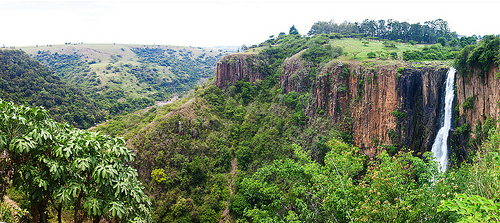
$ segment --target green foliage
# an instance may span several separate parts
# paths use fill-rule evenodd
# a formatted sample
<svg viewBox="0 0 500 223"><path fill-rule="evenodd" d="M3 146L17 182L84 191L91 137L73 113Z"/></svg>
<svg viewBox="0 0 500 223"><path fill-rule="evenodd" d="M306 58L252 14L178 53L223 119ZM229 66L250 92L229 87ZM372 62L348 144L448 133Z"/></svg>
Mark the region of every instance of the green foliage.
<svg viewBox="0 0 500 223"><path fill-rule="evenodd" d="M391 221L404 222L412 222L424 219L435 222L444 222L451 221L455 218L449 214L436 212L441 197L448 197L450 190L442 180L435 182L437 167L430 154L426 154L424 160L413 156L409 153L399 153L392 157L383 152L377 157L376 161L368 163L368 158L359 152L359 149L335 139L326 144L331 149L325 158L324 166L313 162L302 148L294 145L294 158L277 160L259 169L251 175L243 178L238 185L238 193L232 202L231 207L236 216L243 221L250 221L261 222L266 221L283 222L283 219L292 219L299 222L309 222L314 221L327 222L331 221L344 222L387 222Z"/></svg>
<svg viewBox="0 0 500 223"><path fill-rule="evenodd" d="M443 46L444 48L446 45L446 39L443 37L439 37L437 40L437 42Z"/></svg>
<svg viewBox="0 0 500 223"><path fill-rule="evenodd" d="M490 222L499 220L499 205L497 199L499 195L500 183L499 175L500 171L500 154L498 149L500 145L500 134L493 126L488 132L490 133L480 149L477 152L472 163L467 165L463 165L460 169L456 169L449 177L457 178L458 184L454 186L462 189L459 194L449 199L444 200L439 207L439 212L452 212L461 215L460 222Z"/></svg>
<svg viewBox="0 0 500 223"><path fill-rule="evenodd" d="M476 195L472 195L468 196L463 194L458 194L454 199L450 200L446 200L438 207L438 211L450 211L455 212L463 216L462 218L458 219L460 223L461 222L496 222L500 221L500 204L492 200Z"/></svg>
<svg viewBox="0 0 500 223"><path fill-rule="evenodd" d="M403 52L403 59L407 61L416 61L437 60L448 60L453 59L456 57L457 53L455 48L445 47L444 47L440 45L433 45L431 46L425 46L420 50L407 50Z"/></svg>
<svg viewBox="0 0 500 223"><path fill-rule="evenodd" d="M302 58L303 58L316 64L323 62L327 62L342 55L343 48L339 47L333 47L330 45L316 45L310 48L302 54Z"/></svg>
<svg viewBox="0 0 500 223"><path fill-rule="evenodd" d="M403 74L405 68L403 67L398 67L397 71L399 75L400 74Z"/></svg>
<svg viewBox="0 0 500 223"><path fill-rule="evenodd" d="M475 73L475 69L479 69L480 71L479 75L483 76L489 71L491 66L497 63L500 47L500 38L492 36L485 36L476 46L472 45L468 45L462 49L455 60L455 66L464 74L471 74Z"/></svg>
<svg viewBox="0 0 500 223"><path fill-rule="evenodd" d="M384 47L389 48L395 48L393 49L397 48L396 43L393 41L384 41L383 43Z"/></svg>
<svg viewBox="0 0 500 223"><path fill-rule="evenodd" d="M406 114L403 112L396 110L392 111L391 114L397 118L402 119L404 118Z"/></svg>
<svg viewBox="0 0 500 223"><path fill-rule="evenodd" d="M162 183L166 182L167 178L166 180L167 174L166 176L165 170L160 168L161 169L154 169L151 174L152 180L156 182L157 183Z"/></svg>
<svg viewBox="0 0 500 223"><path fill-rule="evenodd" d="M477 96L478 95L474 95L469 97L462 103L462 107L465 109L473 109L474 105L474 101L476 100Z"/></svg>
<svg viewBox="0 0 500 223"><path fill-rule="evenodd" d="M12 162L8 164L8 169L12 169L13 175L11 179L13 186L26 192L31 204L31 214L34 222L47 222L46 211L49 205L64 204L74 207L74 222L81 222L88 217L120 220L125 218L129 221L148 220L150 213L150 202L148 197L144 194L142 185L137 179L137 171L126 164L134 160L134 154L124 146L125 142L121 139L112 138L101 134L73 128L67 125L60 124L48 118L48 114L46 110L36 107L15 106L0 99L0 106L2 113L0 117L0 146L1 152L6 154Z"/></svg>
<svg viewBox="0 0 500 223"><path fill-rule="evenodd" d="M392 19L388 20L378 20L378 21L366 19L359 23L348 22L338 23L334 23L333 20L329 22L320 21L313 24L307 35L329 34L333 38L349 37L352 38L358 38L368 36L367 39L384 40L382 39L401 42L408 42L433 44L438 42L438 39L442 41L440 38L447 40L457 39L457 33L449 31L448 23L442 19L438 19L424 22L424 24L417 23L413 24L410 24L406 22L400 22ZM470 40L463 36L465 42Z"/></svg>
<svg viewBox="0 0 500 223"><path fill-rule="evenodd" d="M67 122L75 127L84 128L88 128L94 124L103 120L106 112L100 107L96 106L93 100L89 99L82 91L66 83L56 76L49 70L41 65L38 61L32 59L24 52L17 50L0 50L0 78L3 83L0 87L0 98L16 102L16 104L42 106L48 110L50 115L56 120L62 122Z"/></svg>
<svg viewBox="0 0 500 223"><path fill-rule="evenodd" d="M372 52L368 52L367 54L368 58L376 58L376 53Z"/></svg>
<svg viewBox="0 0 500 223"><path fill-rule="evenodd" d="M78 88L91 98L96 105L108 115L106 119L118 114L124 114L148 107L155 101L162 101L169 98L173 95L193 88L201 79L213 76L213 67L224 54L205 50L200 48L160 46L154 47L142 47L123 45L122 46L92 45L83 44L72 48L56 46L42 49L31 55L53 71L62 79ZM146 99L152 101L147 104L141 103L130 103L130 100L142 100ZM65 53L71 50L75 50L73 54ZM35 49L25 48L27 52ZM50 52L58 49L62 52ZM88 52L94 52L89 56ZM88 59L97 57L98 59Z"/></svg>
<svg viewBox="0 0 500 223"><path fill-rule="evenodd" d="M22 209L18 209L16 210L10 206L7 202L3 201L0 204L0 221L6 223L19 223L21 222L26 223L31 222L27 211Z"/></svg>
<svg viewBox="0 0 500 223"><path fill-rule="evenodd" d="M469 125L466 123L464 123L464 124L456 128L456 130L455 130L458 134L463 135L467 135L470 131Z"/></svg>
<svg viewBox="0 0 500 223"><path fill-rule="evenodd" d="M299 33L295 26L294 25L290 28L289 33L291 35L298 35Z"/></svg>

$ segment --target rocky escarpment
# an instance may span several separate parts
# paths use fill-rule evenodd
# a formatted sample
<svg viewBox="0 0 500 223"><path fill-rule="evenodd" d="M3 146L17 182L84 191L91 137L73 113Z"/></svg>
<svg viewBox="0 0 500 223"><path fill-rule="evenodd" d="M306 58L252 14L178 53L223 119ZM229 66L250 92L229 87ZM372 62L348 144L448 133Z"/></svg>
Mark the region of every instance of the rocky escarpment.
<svg viewBox="0 0 500 223"><path fill-rule="evenodd" d="M488 119L492 120L498 120L499 116L500 108L499 104L500 100L500 80L496 77L499 70L497 66L492 66L487 73L480 75L480 71L475 72L475 74L468 74L458 71L456 75L456 98L455 117L456 117L454 129L459 131L454 133L454 152L457 153L462 160L466 158L470 153L477 149L477 145L474 145L468 142L480 134L477 133L482 129ZM498 126L498 122L494 126Z"/></svg>
<svg viewBox="0 0 500 223"><path fill-rule="evenodd" d="M238 80L242 80L246 81L253 82L259 79L262 80L265 73L263 64L264 63L257 54L234 54L226 56L217 63L216 80L216 85L220 88L224 87L228 83L234 84Z"/></svg>
<svg viewBox="0 0 500 223"><path fill-rule="evenodd" d="M335 62L331 62L322 67L311 67L299 58L291 58L285 61L280 79L281 86L286 92L295 91L301 92L310 90L314 102L309 108L307 114L311 117L317 117L326 113L341 130L351 135L353 144L362 148L366 154L375 155L380 147L395 146L400 148L404 147L417 152L428 151L432 144L440 123L439 119L442 89L448 68L442 65L437 65L418 67L412 67L405 63L386 65Z"/></svg>
<svg viewBox="0 0 500 223"><path fill-rule="evenodd" d="M381 147L406 148L418 152L429 151L438 128L440 111L442 89L448 68L444 65L434 65L415 67L405 63L389 64L376 64L334 61L321 66L317 66L302 60L300 56L296 55L285 60L281 68L280 84L284 94L293 91L304 93L310 92L311 99L306 112L309 117L313 118L327 116L339 130L352 137L352 143L362 148L364 153L372 156L378 153ZM251 81L263 77L255 68L246 70L251 72L243 73L248 65L248 57L243 57L239 55L233 55L218 63L216 86L223 87L223 83L229 81L233 83L237 80L242 79ZM235 61L241 61L240 65Z"/></svg>

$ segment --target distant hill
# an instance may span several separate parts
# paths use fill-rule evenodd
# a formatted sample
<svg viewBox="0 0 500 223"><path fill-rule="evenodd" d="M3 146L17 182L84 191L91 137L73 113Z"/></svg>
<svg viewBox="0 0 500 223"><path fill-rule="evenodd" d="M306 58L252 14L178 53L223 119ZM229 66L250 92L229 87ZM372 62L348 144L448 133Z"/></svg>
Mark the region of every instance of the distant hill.
<svg viewBox="0 0 500 223"><path fill-rule="evenodd" d="M163 101L175 94L190 90L197 84L213 76L216 63L226 54L224 50L191 47L148 45L97 44L66 44L64 45L54 45L22 47L25 52L48 67L64 80L78 87L107 111L108 118L120 114L151 106L156 101Z"/></svg>
<svg viewBox="0 0 500 223"><path fill-rule="evenodd" d="M235 52L242 51L241 46L213 46L215 47L210 47L217 50L219 50L231 52Z"/></svg>
<svg viewBox="0 0 500 223"><path fill-rule="evenodd" d="M56 75L51 71L36 60L28 56L25 52L18 50L0 50L0 98L11 101L17 104L21 104L31 106L42 106L49 110L52 117L56 120L62 122L67 122L76 127L83 128L87 128L104 119L105 111L100 108L88 97L79 89L67 83Z"/></svg>

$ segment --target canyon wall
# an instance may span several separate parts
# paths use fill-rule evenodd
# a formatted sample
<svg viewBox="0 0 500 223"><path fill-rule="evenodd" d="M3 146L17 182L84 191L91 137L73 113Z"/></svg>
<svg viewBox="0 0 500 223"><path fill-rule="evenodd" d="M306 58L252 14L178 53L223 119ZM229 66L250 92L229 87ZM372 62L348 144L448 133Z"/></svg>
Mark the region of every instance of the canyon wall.
<svg viewBox="0 0 500 223"><path fill-rule="evenodd" d="M463 131L455 131L451 143L454 144L453 152L459 155L460 161L465 159L474 151L479 148L477 145L469 144L469 141L479 135L477 134L480 129L484 129L484 126L488 119L491 121L498 120L500 111L499 105L500 99L500 80L498 77L499 70L497 66L492 65L487 73L481 74L481 71L477 70L471 74L458 71L455 84L456 88L455 124L454 129L460 129ZM463 132L465 123L468 126L467 131ZM498 121L493 125L498 127Z"/></svg>
<svg viewBox="0 0 500 223"><path fill-rule="evenodd" d="M337 129L344 132L352 137L352 143L361 148L365 154L372 156L376 155L381 147L394 146L400 149L405 148L418 152L429 151L439 126L440 108L443 84L448 70L447 65L442 64L413 66L405 62L389 63L366 63L333 61L321 66L315 66L303 60L296 55L285 60L281 69L280 83L284 93L295 91L301 93L310 92L312 98L306 109L306 113L310 118L314 118L326 115ZM250 81L263 78L262 74L255 69L248 69L249 56L231 55L231 57L221 61L218 65L216 85L222 88L227 81L234 83L238 79ZM238 66L234 61L241 61Z"/></svg>

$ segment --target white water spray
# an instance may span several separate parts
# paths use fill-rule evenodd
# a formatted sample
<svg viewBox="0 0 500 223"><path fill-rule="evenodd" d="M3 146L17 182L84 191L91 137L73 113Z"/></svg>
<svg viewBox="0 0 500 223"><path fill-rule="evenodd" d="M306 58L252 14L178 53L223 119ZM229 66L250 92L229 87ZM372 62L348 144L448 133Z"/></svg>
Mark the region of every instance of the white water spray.
<svg viewBox="0 0 500 223"><path fill-rule="evenodd" d="M445 172L447 168L448 160L448 148L447 143L449 131L451 127L452 117L452 105L454 97L454 86L455 70L452 66L448 71L447 76L445 90L445 95L444 120L442 121L442 125L437 134L434 143L432 147L432 151L434 154L435 158L440 164L440 168L441 172Z"/></svg>

